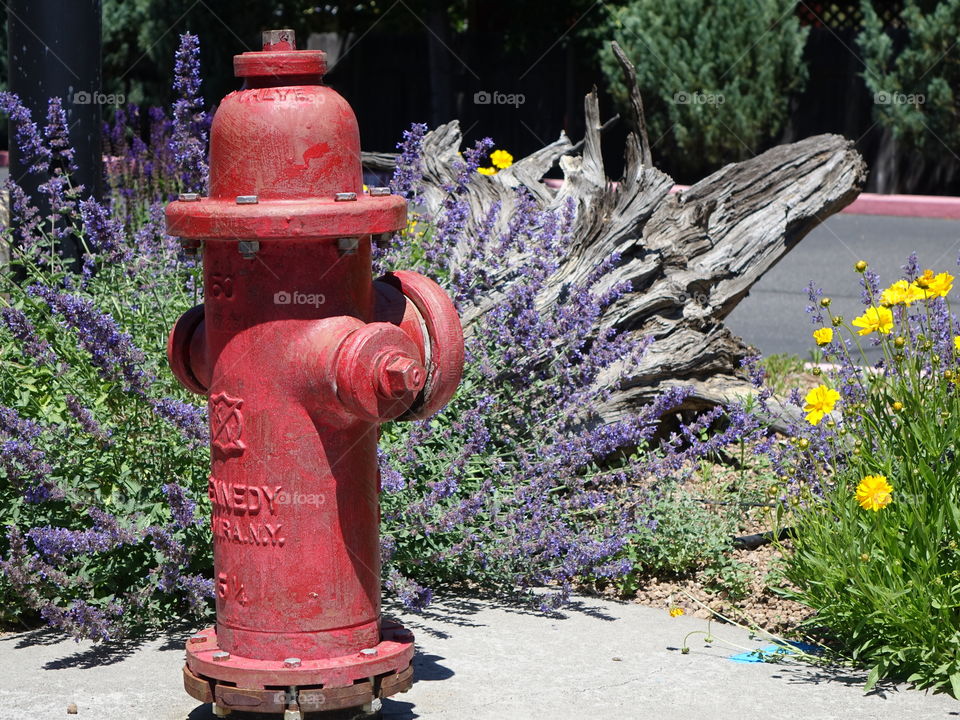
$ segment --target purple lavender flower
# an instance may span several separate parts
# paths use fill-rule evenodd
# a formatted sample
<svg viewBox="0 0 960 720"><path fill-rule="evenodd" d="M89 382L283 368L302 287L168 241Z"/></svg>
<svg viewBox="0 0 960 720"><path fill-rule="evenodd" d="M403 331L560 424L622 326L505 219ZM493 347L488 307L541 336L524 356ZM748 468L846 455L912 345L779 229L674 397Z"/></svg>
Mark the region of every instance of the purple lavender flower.
<svg viewBox="0 0 960 720"><path fill-rule="evenodd" d="M121 223L112 217L109 209L94 199L90 198L81 202L79 206L84 228L91 252L91 261L98 260L105 263L125 267L131 260L132 254L125 242L125 232Z"/></svg>
<svg viewBox="0 0 960 720"><path fill-rule="evenodd" d="M139 542L137 534L130 528L121 525L116 517L95 508L89 508L88 515L93 522L92 527L84 530L73 530L61 527L47 526L33 527L26 535L45 559L55 562L61 562L68 558L81 555L89 555L107 552Z"/></svg>
<svg viewBox="0 0 960 720"><path fill-rule="evenodd" d="M920 276L921 272L918 257L916 252L913 252L908 258L907 262L902 268L904 272L904 276L907 281L912 283L914 281Z"/></svg>
<svg viewBox="0 0 960 720"><path fill-rule="evenodd" d="M864 305L875 305L879 301L880 293L880 289L879 276L873 271L868 268L862 273L860 283L862 288L861 295L861 299Z"/></svg>
<svg viewBox="0 0 960 720"><path fill-rule="evenodd" d="M172 514L174 524L182 530L202 523L203 519L196 516L196 502L190 498L185 489L177 483L168 483L162 487Z"/></svg>
<svg viewBox="0 0 960 720"><path fill-rule="evenodd" d="M66 114L63 108L61 97L51 97L48 104L47 123L44 129L44 136L46 140L46 146L50 150L50 169L57 169L68 175L76 171L76 167L74 163L74 150L70 140Z"/></svg>
<svg viewBox="0 0 960 720"><path fill-rule="evenodd" d="M423 141L427 131L427 125L423 123L417 123L412 125L410 129L403 132L403 139L397 146L400 151L395 170L390 185L393 192L415 201L422 176L422 149Z"/></svg>
<svg viewBox="0 0 960 720"><path fill-rule="evenodd" d="M79 398L73 395L67 395L65 398L66 407L71 416L76 420L86 433L103 443L110 443L112 433L109 429L105 429L95 418L92 412L83 406Z"/></svg>
<svg viewBox="0 0 960 720"><path fill-rule="evenodd" d="M0 94L0 112L9 118L13 132L15 141L23 162L32 173L42 173L47 171L52 155L50 148L44 142L37 125L32 119L29 110L24 107L17 95L3 90Z"/></svg>
<svg viewBox="0 0 960 720"><path fill-rule="evenodd" d="M130 391L142 394L153 379L150 373L143 368L145 357L142 351L134 345L131 337L120 329L113 317L97 310L90 299L66 293L60 293L49 287L34 283L25 289L27 293L42 300L54 314L58 316L66 326L75 330L78 344L90 354L92 363L98 368L102 377L106 380L119 383Z"/></svg>
<svg viewBox="0 0 960 720"><path fill-rule="evenodd" d="M34 202L14 180L8 177L3 185L9 194L11 226L15 228L15 236L19 242L15 244L12 251L14 259L33 255L37 250L42 237L40 230L42 219ZM41 266L45 264L45 259L41 256L37 261Z"/></svg>
<svg viewBox="0 0 960 720"><path fill-rule="evenodd" d="M34 421L23 417L13 408L0 406L0 467L6 475L9 482L25 490L25 495L30 502L37 502L62 497L62 492L47 478L52 470L45 453L37 444L43 433L41 426Z"/></svg>
<svg viewBox="0 0 960 720"><path fill-rule="evenodd" d="M38 336L35 326L22 310L12 307L4 307L0 312L0 319L14 338L20 342L20 349L24 356L36 360L38 364L53 364L56 360L56 356L50 344Z"/></svg>
<svg viewBox="0 0 960 720"><path fill-rule="evenodd" d="M385 586L387 590L394 593L407 609L416 611L426 608L432 601L432 591L420 585L411 579L404 576L395 570L390 570L385 580Z"/></svg>
<svg viewBox="0 0 960 720"><path fill-rule="evenodd" d="M401 473L390 464L387 454L383 449L378 447L378 463L380 474L380 482L382 491L393 493L401 491L407 487L406 481Z"/></svg>
<svg viewBox="0 0 960 720"><path fill-rule="evenodd" d="M206 443L209 438L209 431L205 409L200 407L171 398L164 398L160 400L150 399L150 404L158 414L180 430L187 439L200 443Z"/></svg>
<svg viewBox="0 0 960 720"><path fill-rule="evenodd" d="M194 616L202 616L209 612L209 601L214 598L214 588L212 579L194 574L180 574L178 581L178 589L183 596L187 603L189 612Z"/></svg>
<svg viewBox="0 0 960 720"><path fill-rule="evenodd" d="M170 147L183 184L184 191L205 193L208 170L206 155L209 120L203 112L200 91L199 45L197 36L187 33L180 36L180 45L176 55L173 88L178 97L173 106L173 126Z"/></svg>
<svg viewBox="0 0 960 720"><path fill-rule="evenodd" d="M81 600L74 600L68 607L64 608L50 603L40 610L40 616L51 626L63 630L78 639L85 638L97 641L108 641L120 635L122 631L119 621L123 613L122 607L115 603L110 603L103 607L98 607Z"/></svg>

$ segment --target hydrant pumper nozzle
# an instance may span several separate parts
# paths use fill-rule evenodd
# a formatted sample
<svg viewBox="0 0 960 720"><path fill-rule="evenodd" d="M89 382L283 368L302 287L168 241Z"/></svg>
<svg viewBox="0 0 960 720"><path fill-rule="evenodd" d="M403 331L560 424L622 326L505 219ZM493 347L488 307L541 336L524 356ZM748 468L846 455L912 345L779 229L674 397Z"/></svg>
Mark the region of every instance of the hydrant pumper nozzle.
<svg viewBox="0 0 960 720"><path fill-rule="evenodd" d="M371 240L406 227L406 201L383 188L363 189L358 127L349 104L321 81L326 65L321 51L297 50L292 30L264 32L264 50L235 56L234 67L244 86L221 101L211 129L209 195L185 194L166 208L167 229L190 251L203 250L204 303L186 312L172 328L167 346L170 367L183 386L209 398L211 465L208 494L211 501L217 625L190 638L183 675L186 692L224 714L233 710L301 716L306 712L369 706L378 698L407 690L412 682L413 634L380 614L379 479L376 448L380 422L430 417L451 398L461 378L464 348L460 322L451 300L436 283L414 272L398 271L371 280Z"/></svg>

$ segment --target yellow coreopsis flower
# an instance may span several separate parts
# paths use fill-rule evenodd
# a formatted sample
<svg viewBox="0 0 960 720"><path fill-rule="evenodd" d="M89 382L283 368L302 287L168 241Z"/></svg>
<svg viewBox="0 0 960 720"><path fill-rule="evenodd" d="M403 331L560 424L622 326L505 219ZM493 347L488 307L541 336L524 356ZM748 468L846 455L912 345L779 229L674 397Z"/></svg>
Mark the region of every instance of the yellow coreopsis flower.
<svg viewBox="0 0 960 720"><path fill-rule="evenodd" d="M852 321L853 326L861 328L858 332L859 336L867 335L875 331L885 334L889 334L892 330L893 326L893 314L889 309L881 306L868 308L865 313Z"/></svg>
<svg viewBox="0 0 960 720"><path fill-rule="evenodd" d="M882 292L881 301L884 305L893 305L901 303L909 306L913 302L924 298L925 294L921 289L905 280L901 280L896 282Z"/></svg>
<svg viewBox="0 0 960 720"><path fill-rule="evenodd" d="M877 511L889 505L892 500L892 487L884 475L868 475L863 478L856 488L856 498L861 507L868 510Z"/></svg>
<svg viewBox="0 0 960 720"><path fill-rule="evenodd" d="M807 414L805 419L813 425L817 425L825 415L833 411L836 404L840 399L840 394L835 390L829 388L823 385L820 385L812 390L806 395L804 410Z"/></svg>
<svg viewBox="0 0 960 720"><path fill-rule="evenodd" d="M496 167L501 169L505 169L509 167L513 164L513 156L507 151L498 149L493 151L490 156L492 164Z"/></svg>
<svg viewBox="0 0 960 720"><path fill-rule="evenodd" d="M824 327L813 332L813 337L819 347L830 343L833 339L833 332L832 328Z"/></svg>
<svg viewBox="0 0 960 720"><path fill-rule="evenodd" d="M927 269L914 283L920 293L925 297L944 297L949 293L952 288L954 277L948 273L944 272L934 275L933 270Z"/></svg>
<svg viewBox="0 0 960 720"><path fill-rule="evenodd" d="M956 352L960 354L960 336L955 336L954 339L954 347Z"/></svg>
<svg viewBox="0 0 960 720"><path fill-rule="evenodd" d="M496 174L497 170L492 167L478 167L477 172L483 175L491 176Z"/></svg>
<svg viewBox="0 0 960 720"><path fill-rule="evenodd" d="M685 612L682 608L678 607L672 607L669 611L670 617L677 617L681 616L685 614Z"/></svg>

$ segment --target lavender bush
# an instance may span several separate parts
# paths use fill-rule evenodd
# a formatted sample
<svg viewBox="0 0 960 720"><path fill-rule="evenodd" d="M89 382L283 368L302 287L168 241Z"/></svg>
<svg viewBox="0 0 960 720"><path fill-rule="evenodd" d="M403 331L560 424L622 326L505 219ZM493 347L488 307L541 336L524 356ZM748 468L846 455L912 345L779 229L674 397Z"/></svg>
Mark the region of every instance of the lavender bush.
<svg viewBox="0 0 960 720"><path fill-rule="evenodd" d="M593 410L613 385L599 380L615 361L638 359L647 345L613 330L595 336L594 327L603 310L630 288L626 285L601 290L605 274L618 260L595 269L583 282L567 287L561 303L542 303L548 279L570 248L575 207L572 202L557 210L539 211L532 199L520 191L505 234L472 238L470 258L453 260L448 253L464 230L469 205L465 196L492 144L486 139L467 152L439 215L426 218L416 212L401 239L378 258L383 267L413 267L447 284L463 315L475 318L467 328L467 360L464 381L450 406L433 418L410 425L396 424L385 428L381 454L386 582L409 605L423 604L431 595L423 584L463 580L512 591L548 586L539 602L548 607L563 601L578 580L607 578L629 588L637 572L678 569L668 562L652 569L650 546L659 542L656 513L672 483L702 459L733 443L765 437L764 427L741 407L719 410L676 432L657 453L649 446L662 416L678 408L688 393L679 387L628 419L603 425ZM416 201L419 195L419 151L426 128L417 125L406 134L392 187ZM502 210L495 206L482 226L491 229ZM476 318L477 302L497 298ZM634 452L628 459L613 456L624 447ZM719 422L727 423L722 433L708 432Z"/></svg>
<svg viewBox="0 0 960 720"><path fill-rule="evenodd" d="M2 236L12 252L12 266L0 275L0 343L5 361L0 368L0 521L5 527L0 546L0 619L42 620L77 636L104 639L180 615L209 613L211 563L205 487L208 463L205 415L175 383L164 362L165 333L182 311L200 301L198 267L164 231L162 207L177 191L203 192L209 117L200 110L196 39L185 35L176 62L178 99L171 114L128 106L107 128L108 201L100 204L71 183L72 159L61 108L54 99L45 125L35 124L13 95L0 95L0 106L13 121L16 140L28 152L52 212L45 217L15 183L8 183L15 225ZM445 284L469 322L465 378L450 406L429 420L385 426L380 458L383 492L383 549L385 585L410 607L423 606L439 584L465 582L499 590L533 592L544 607L561 603L578 581L602 580L629 590L644 573L686 571L708 555L678 553L676 532L663 539L656 526L667 519L675 529L687 506L671 502L670 492L692 469L727 446L765 438L764 427L741 406L715 411L678 430L657 450L652 439L662 417L678 408L688 393L679 387L620 423L603 425L593 409L617 379L601 381L617 361L638 358L647 345L613 331L594 334L595 321L630 287L605 285L606 265L566 288L561 303L541 303L548 280L571 245L575 205L540 212L530 198L519 193L505 233L475 237L470 257L453 259L448 252L468 224L466 195L492 145L486 140L466 153L440 213L427 218L419 208L421 145L426 127L416 126L406 134L393 188L412 200L411 224L376 260L382 266L418 269ZM59 238L76 236L85 250L80 273L72 272L56 251ZM506 211L496 206L484 226ZM494 298L477 316L479 302Z"/></svg>
<svg viewBox="0 0 960 720"><path fill-rule="evenodd" d="M103 640L178 614L207 612L211 588L207 533L195 508L206 479L206 415L174 382L162 358L167 330L181 311L199 301L197 267L164 232L162 208L171 195L206 176L202 152L206 120L196 112L196 39L185 35L177 66L177 87L182 93L170 121L160 110L150 110L150 142L143 142L138 108L129 107L108 127L107 172L110 197L102 204L72 183L73 159L61 101L52 98L45 121L35 122L13 94L0 93L0 108L12 120L13 135L41 182L46 216L12 179L7 181L13 225L1 235L11 254L10 266L0 271L0 478L0 524L0 620L42 621L77 636ZM79 274L57 252L60 239L76 237L84 251Z"/></svg>

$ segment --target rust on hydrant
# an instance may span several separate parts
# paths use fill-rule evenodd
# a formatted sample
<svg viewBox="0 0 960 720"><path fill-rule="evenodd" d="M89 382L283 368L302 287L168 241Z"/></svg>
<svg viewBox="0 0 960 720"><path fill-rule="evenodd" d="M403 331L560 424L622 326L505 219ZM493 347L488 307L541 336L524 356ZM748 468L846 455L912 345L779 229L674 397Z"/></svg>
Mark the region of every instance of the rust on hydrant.
<svg viewBox="0 0 960 720"><path fill-rule="evenodd" d="M236 55L233 67L245 85L220 103L211 130L209 197L185 194L166 208L167 229L193 252L202 251L205 302L184 314L171 331L167 349L170 366L182 385L209 398L211 467L208 490L211 499L217 624L189 638L184 678L186 691L221 715L235 710L274 713L297 719L307 712L369 706L378 698L406 690L412 682L413 635L380 614L379 489L376 450L379 426L385 420L427 418L447 403L461 380L464 340L454 305L438 285L417 273L399 271L371 280L371 240L406 227L406 201L383 188L363 192L358 126L348 102L322 83L326 63L322 51L296 50L292 30L264 32L264 50Z"/></svg>

